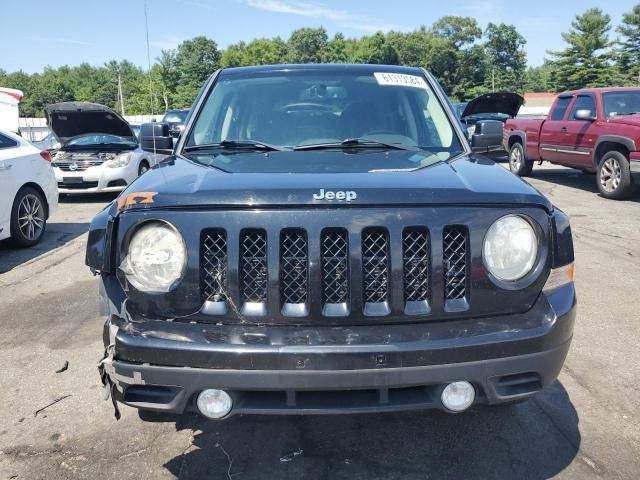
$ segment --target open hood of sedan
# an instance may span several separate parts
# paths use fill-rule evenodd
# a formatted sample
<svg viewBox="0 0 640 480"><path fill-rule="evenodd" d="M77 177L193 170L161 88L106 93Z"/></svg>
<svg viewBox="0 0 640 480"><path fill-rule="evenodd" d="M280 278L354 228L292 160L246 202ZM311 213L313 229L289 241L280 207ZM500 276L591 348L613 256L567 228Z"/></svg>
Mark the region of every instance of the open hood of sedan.
<svg viewBox="0 0 640 480"><path fill-rule="evenodd" d="M108 107L98 104L83 102L63 102L46 106L47 123L58 140L64 145L69 139L86 134L105 134L136 138L126 120Z"/></svg>
<svg viewBox="0 0 640 480"><path fill-rule="evenodd" d="M481 95L475 98L467 103L465 108L461 115L461 119L471 115L487 113L498 113L505 114L511 117L515 117L524 102L524 98L518 94L506 92L498 92Z"/></svg>

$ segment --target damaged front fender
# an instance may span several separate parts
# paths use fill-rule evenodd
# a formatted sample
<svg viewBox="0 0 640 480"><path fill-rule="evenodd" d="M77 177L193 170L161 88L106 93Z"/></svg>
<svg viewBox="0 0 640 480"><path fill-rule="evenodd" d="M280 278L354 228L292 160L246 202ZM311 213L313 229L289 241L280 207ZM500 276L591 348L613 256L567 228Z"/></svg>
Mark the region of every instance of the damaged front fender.
<svg viewBox="0 0 640 480"><path fill-rule="evenodd" d="M112 267L111 263L112 251L112 241L114 237L114 232L116 220L116 204L114 201L94 217L89 228L85 262L90 268L93 273L110 272Z"/></svg>

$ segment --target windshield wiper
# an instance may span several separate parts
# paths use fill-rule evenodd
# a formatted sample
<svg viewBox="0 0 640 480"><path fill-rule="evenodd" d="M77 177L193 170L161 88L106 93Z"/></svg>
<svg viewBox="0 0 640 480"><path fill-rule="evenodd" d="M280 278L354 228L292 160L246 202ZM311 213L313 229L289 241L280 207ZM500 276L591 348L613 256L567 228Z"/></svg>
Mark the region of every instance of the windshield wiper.
<svg viewBox="0 0 640 480"><path fill-rule="evenodd" d="M340 142L332 142L315 144L301 145L294 147L294 150L315 150L335 148L381 148L403 150L415 150L415 148L410 147L400 144L395 144L387 143L365 138L348 138Z"/></svg>
<svg viewBox="0 0 640 480"><path fill-rule="evenodd" d="M221 143L216 143L188 146L184 148L185 152L216 149L216 148L233 149L246 149L251 150L274 151L282 151L283 149L279 147L259 141L247 140L231 140L227 139L220 142Z"/></svg>

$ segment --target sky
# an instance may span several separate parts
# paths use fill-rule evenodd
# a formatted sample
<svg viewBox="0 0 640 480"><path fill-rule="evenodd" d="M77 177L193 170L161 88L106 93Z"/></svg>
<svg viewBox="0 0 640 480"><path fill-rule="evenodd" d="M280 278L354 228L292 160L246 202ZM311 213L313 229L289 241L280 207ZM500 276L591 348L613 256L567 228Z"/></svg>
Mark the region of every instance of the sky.
<svg viewBox="0 0 640 480"><path fill-rule="evenodd" d="M489 22L514 24L527 41L526 48L528 65L535 66L542 64L547 51L565 48L561 33L568 30L575 15L591 7L599 7L611 16L613 28L620 22L623 13L630 10L637 1L531 0L524 1L502 0L271 0L147 0L151 62L164 49L175 48L181 41L201 35L214 39L221 49L240 40L279 36L286 40L293 30L305 26L325 28L330 36L340 31L348 37L357 37L380 30L410 31L424 25L428 26L444 15L460 15L474 17L483 29ZM9 72L20 70L30 73L41 71L46 66L77 65L83 62L98 66L111 59L126 59L146 68L147 58L144 0L0 0L0 46L0 68ZM612 28L611 39L616 36Z"/></svg>

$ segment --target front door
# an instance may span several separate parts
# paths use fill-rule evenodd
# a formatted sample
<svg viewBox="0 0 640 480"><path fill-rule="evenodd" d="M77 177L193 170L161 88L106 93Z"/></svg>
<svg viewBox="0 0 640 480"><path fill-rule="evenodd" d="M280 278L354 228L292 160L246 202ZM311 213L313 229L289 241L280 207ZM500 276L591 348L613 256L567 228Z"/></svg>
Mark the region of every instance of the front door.
<svg viewBox="0 0 640 480"><path fill-rule="evenodd" d="M594 146L597 139L596 128L596 106L595 97L590 94L582 94L577 96L575 101L572 105L567 119L563 122L564 134L560 139L557 152L560 160L563 164L582 169L593 169L592 155ZM579 119L575 117L578 110L589 110L593 119L589 120Z"/></svg>
<svg viewBox="0 0 640 480"><path fill-rule="evenodd" d="M540 154L542 159L548 161L555 163L563 163L564 157L558 152L558 148L565 140L567 129L567 117L569 108L574 96L568 95L566 96L560 96L556 102L547 118L544 122L540 134Z"/></svg>

